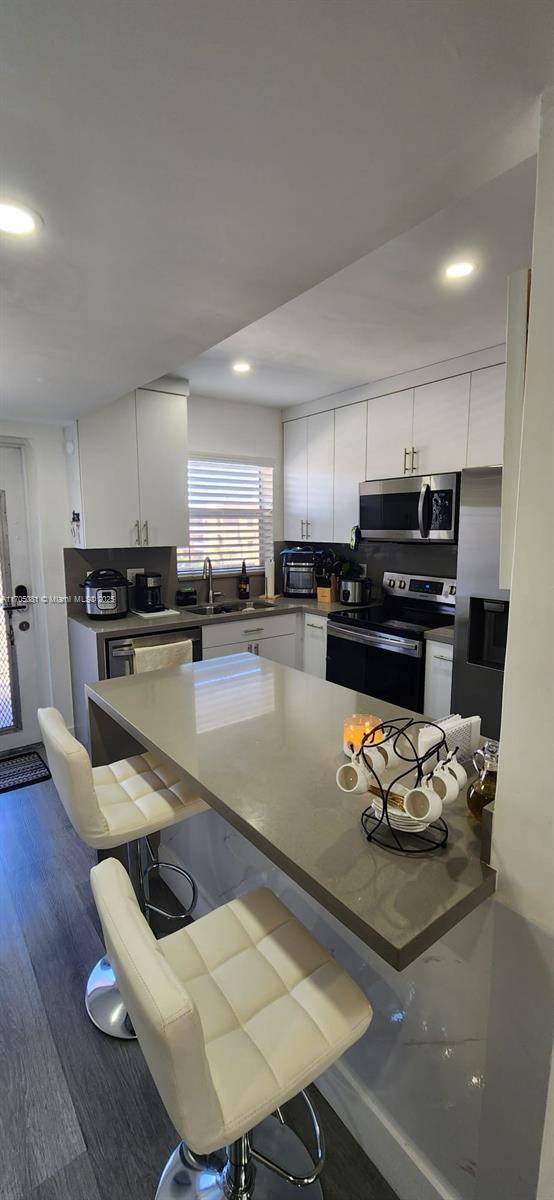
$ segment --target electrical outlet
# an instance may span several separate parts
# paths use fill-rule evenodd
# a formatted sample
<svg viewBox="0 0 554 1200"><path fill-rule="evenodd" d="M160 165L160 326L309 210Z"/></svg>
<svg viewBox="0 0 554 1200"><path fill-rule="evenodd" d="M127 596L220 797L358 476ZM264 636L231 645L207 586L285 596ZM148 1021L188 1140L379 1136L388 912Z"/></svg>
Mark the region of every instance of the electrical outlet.
<svg viewBox="0 0 554 1200"><path fill-rule="evenodd" d="M126 571L126 575L128 583L134 585L136 580L136 576L138 569L129 569L129 567Z"/></svg>

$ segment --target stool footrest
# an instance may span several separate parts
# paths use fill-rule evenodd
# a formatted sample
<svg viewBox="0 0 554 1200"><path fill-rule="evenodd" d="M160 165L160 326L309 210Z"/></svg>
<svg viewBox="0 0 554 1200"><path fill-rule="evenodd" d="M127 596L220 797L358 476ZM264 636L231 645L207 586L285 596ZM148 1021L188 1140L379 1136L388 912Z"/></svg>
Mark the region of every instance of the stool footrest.
<svg viewBox="0 0 554 1200"><path fill-rule="evenodd" d="M251 1144L250 1149L251 1156L254 1160L270 1170L289 1183L299 1187L306 1187L312 1185L319 1177L323 1169L325 1161L325 1144L323 1132L320 1126L316 1111L307 1093L303 1090L300 1094L308 1109L313 1130L316 1146L315 1160L312 1158L313 1170L309 1175L303 1176L294 1175L285 1168L260 1152ZM278 1119L283 1120L280 1109L277 1109Z"/></svg>
<svg viewBox="0 0 554 1200"><path fill-rule="evenodd" d="M169 920L181 920L191 915L196 905L198 896L196 883L192 876L183 868L172 863L160 862L156 859L147 866L143 873L143 881L147 880L151 872L160 870L160 869L172 871L184 878L185 878L191 889L192 895L190 906L178 913L171 913L145 898L144 903L147 912L153 912Z"/></svg>

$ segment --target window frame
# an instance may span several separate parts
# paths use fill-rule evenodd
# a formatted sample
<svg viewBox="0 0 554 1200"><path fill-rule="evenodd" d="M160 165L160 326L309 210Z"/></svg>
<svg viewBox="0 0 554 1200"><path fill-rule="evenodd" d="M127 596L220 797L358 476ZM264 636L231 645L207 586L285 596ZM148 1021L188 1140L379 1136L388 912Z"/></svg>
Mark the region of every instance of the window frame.
<svg viewBox="0 0 554 1200"><path fill-rule="evenodd" d="M272 507L271 511L272 531L272 554L274 541L275 493L275 474L277 465L274 458L258 455L226 455L217 453L193 451L187 454L187 506L188 504L188 462L193 461L204 461L221 463L240 464L255 466L262 468L272 468ZM201 570L192 568L184 572L179 570L179 550L184 547L176 547L176 572L178 581L195 580L201 580L203 576ZM213 575L219 578L233 577L240 573L240 567L236 568L221 567L213 563ZM248 575L265 575L265 565L252 566L247 566ZM190 530L190 507L188 511Z"/></svg>

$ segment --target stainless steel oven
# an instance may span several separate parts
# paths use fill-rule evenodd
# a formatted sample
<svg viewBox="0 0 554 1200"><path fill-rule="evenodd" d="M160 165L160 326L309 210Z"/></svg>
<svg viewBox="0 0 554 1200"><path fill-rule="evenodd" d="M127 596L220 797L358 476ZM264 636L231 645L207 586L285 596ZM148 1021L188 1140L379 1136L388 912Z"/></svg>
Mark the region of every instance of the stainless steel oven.
<svg viewBox="0 0 554 1200"><path fill-rule="evenodd" d="M453 624L456 600L456 580L449 578L422 576L386 571L383 578L383 603L331 613L328 621L326 678L360 693L418 712L424 711L425 633L440 626Z"/></svg>
<svg viewBox="0 0 554 1200"><path fill-rule="evenodd" d="M421 711L423 704L424 672L423 642L417 639L374 631L348 629L328 621L326 678L360 693L373 696L414 711Z"/></svg>
<svg viewBox="0 0 554 1200"><path fill-rule="evenodd" d="M359 487L359 524L362 537L368 540L384 541L457 542L458 527L460 474L452 473L362 482Z"/></svg>

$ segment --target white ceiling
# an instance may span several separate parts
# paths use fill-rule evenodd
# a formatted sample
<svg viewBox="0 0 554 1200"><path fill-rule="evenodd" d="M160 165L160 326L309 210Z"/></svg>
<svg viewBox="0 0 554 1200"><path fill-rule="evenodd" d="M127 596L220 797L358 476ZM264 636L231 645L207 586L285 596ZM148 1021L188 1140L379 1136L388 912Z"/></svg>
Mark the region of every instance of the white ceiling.
<svg viewBox="0 0 554 1200"><path fill-rule="evenodd" d="M467 197L390 242L186 364L179 373L190 381L192 394L284 406L296 404L501 343L505 338L507 275L531 262L536 160L534 156ZM454 283L444 283L444 263L469 259L480 264L476 276ZM232 362L245 358L254 368L248 377L233 373Z"/></svg>
<svg viewBox="0 0 554 1200"><path fill-rule="evenodd" d="M3 0L0 13L2 100L0 115L1 192L37 208L46 222L39 240L24 244L4 239L0 260L1 414L51 419L80 413L175 368L438 210L533 152L533 131L526 118L549 73L550 0L366 0L41 0Z"/></svg>

